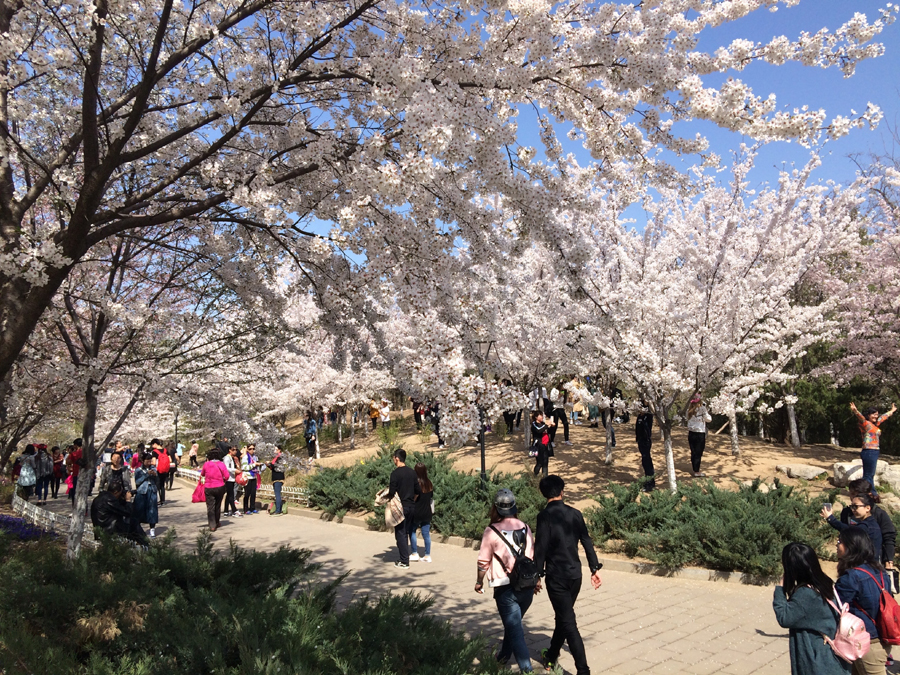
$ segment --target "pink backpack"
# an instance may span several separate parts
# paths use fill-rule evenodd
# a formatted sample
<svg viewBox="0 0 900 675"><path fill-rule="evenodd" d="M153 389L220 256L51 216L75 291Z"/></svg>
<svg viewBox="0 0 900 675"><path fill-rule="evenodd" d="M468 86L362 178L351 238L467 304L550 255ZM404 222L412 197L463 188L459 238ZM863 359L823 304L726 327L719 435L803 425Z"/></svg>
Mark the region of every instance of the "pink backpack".
<svg viewBox="0 0 900 675"><path fill-rule="evenodd" d="M869 651L871 638L862 619L850 612L848 604L843 604L835 588L834 593L837 602L837 606L829 600L827 602L838 615L837 630L833 639L823 635L824 641L828 643L837 656L847 662L851 663L861 658Z"/></svg>

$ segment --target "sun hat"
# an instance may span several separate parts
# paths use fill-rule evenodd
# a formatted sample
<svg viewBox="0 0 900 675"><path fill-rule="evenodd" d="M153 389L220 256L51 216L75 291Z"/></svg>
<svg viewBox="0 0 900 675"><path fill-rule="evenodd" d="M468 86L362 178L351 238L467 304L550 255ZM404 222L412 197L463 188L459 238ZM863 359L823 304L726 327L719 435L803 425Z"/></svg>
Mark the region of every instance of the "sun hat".
<svg viewBox="0 0 900 675"><path fill-rule="evenodd" d="M517 515L517 509L515 497L512 491L506 488L502 488L497 491L494 502L498 514L505 517Z"/></svg>

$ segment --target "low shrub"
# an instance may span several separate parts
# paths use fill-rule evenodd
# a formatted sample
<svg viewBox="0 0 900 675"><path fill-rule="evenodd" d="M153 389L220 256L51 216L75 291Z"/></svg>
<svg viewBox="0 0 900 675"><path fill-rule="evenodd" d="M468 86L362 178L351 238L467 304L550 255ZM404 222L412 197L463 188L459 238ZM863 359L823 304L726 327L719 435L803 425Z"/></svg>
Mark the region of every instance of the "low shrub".
<svg viewBox="0 0 900 675"><path fill-rule="evenodd" d="M434 485L435 511L432 522L433 530L444 535L479 539L488 523L488 515L496 490L502 487L511 489L516 496L520 518L534 528L537 514L545 501L537 489L537 480L527 472L517 475L489 472L487 490L482 486L480 474L453 470L454 460L446 453L414 452L406 459L409 467L421 462L427 467L429 477ZM374 495L381 489L388 486L390 475L394 468L391 458L394 450L384 445L378 454L347 467L322 467L306 481L311 505L333 515L342 510L373 510ZM370 528L381 528L384 522L384 507L377 507L368 521Z"/></svg>
<svg viewBox="0 0 900 675"><path fill-rule="evenodd" d="M208 535L199 538L195 553L183 554L162 543L143 553L108 540L96 551L84 550L78 560L68 566L62 550L41 542L7 551L0 559L0 669L5 673L78 673L94 675L175 675L201 673L236 675L247 673L314 673L322 675L357 673L457 675L461 673L508 673L486 654L484 638L470 639L428 613L431 601L412 594L390 595L376 600L360 599L338 612L334 598L340 582L312 585L318 567L309 563L310 552L286 548L268 554L232 547L224 556L213 553Z"/></svg>
<svg viewBox="0 0 900 675"><path fill-rule="evenodd" d="M612 540L619 542L625 555L642 557L666 567L673 568L695 565L726 571L737 571L766 576L781 575L781 551L786 544L795 541L806 542L826 558L832 551L825 546L837 533L825 524L819 515L822 499L813 500L789 486L777 484L775 489L765 493L759 490L760 480L749 486L739 486L737 491L719 489L710 482L684 484L675 495L666 490L657 490L649 494L640 493L641 482L627 487L610 485L611 495L595 498L599 505L585 510L585 517L595 544L602 547Z"/></svg>

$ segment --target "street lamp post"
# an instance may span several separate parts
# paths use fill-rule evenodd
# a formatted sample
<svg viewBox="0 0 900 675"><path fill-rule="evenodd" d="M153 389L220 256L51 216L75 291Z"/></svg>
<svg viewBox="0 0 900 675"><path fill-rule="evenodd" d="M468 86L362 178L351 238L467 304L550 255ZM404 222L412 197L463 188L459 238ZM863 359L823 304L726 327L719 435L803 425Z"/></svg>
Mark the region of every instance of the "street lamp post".
<svg viewBox="0 0 900 675"><path fill-rule="evenodd" d="M486 488L487 484L485 445L485 410L483 404L479 402L480 429L479 442L480 440L481 462L481 474L482 486ZM484 378L484 366L494 341L476 341L476 344L480 358L479 374L482 379Z"/></svg>

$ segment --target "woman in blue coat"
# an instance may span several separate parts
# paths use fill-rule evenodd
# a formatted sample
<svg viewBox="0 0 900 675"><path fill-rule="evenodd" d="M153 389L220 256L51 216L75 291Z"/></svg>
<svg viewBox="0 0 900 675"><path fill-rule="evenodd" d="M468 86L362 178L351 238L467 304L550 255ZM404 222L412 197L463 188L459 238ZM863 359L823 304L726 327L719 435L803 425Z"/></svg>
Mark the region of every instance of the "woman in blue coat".
<svg viewBox="0 0 900 675"><path fill-rule="evenodd" d="M842 532L851 527L858 527L865 531L872 541L873 549L878 554L876 560L880 559L883 546L883 540L882 531L877 519L873 514L875 503L871 494L867 493L854 494L848 508L850 515L845 520L843 512L840 520L834 516L830 509L823 506L822 513L828 523L835 529Z"/></svg>
<svg viewBox="0 0 900 675"><path fill-rule="evenodd" d="M133 517L139 523L148 523L150 538L155 537L155 526L158 522L158 500L157 473L152 465L153 454L148 452L142 455L142 465L135 470L134 479L136 491L133 507Z"/></svg>
<svg viewBox="0 0 900 675"><path fill-rule="evenodd" d="M782 558L784 573L782 585L775 588L773 606L779 625L789 629L789 646L792 675L844 675L850 672L852 666L838 657L828 644L824 643L823 636L834 637L837 629L837 615L828 603L834 596L832 579L823 572L815 552L810 546L800 543L790 543L783 549Z"/></svg>

